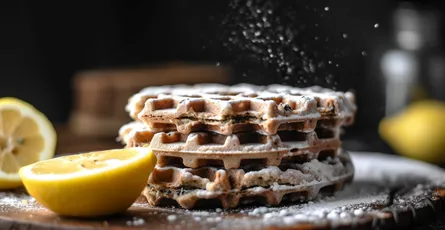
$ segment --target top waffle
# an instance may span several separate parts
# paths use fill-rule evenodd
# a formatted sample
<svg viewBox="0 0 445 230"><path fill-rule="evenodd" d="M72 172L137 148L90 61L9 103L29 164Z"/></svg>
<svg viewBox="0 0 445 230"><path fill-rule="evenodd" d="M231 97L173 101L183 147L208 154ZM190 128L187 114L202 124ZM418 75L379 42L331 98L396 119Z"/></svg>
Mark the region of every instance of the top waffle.
<svg viewBox="0 0 445 230"><path fill-rule="evenodd" d="M341 120L345 126L352 123L354 114L356 110L353 93L347 92L337 92L319 87L297 88L279 85L259 86L244 84L229 86L214 84L200 84L192 86L181 85L158 87L148 87L129 99L126 109L135 120L141 120L151 128L161 131L177 130L182 133L189 133L193 131L213 131L225 135L229 135L240 131L253 130L269 135L274 134L283 126L289 126L289 124L301 125L301 131L311 132L318 119L330 119Z"/></svg>

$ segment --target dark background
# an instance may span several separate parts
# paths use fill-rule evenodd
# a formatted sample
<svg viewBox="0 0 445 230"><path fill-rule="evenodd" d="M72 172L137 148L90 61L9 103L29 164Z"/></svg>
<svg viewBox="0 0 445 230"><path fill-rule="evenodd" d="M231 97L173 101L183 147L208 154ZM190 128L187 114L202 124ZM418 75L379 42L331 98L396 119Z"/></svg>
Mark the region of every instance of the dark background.
<svg viewBox="0 0 445 230"><path fill-rule="evenodd" d="M303 0L259 1L212 1L192 0L168 1L65 1L61 2L19 1L1 3L0 12L1 35L0 40L0 96L14 96L30 102L56 123L66 123L72 107L72 79L76 72L87 69L152 65L172 61L228 65L234 68L232 82L247 82L260 84L279 83L301 86L317 84L341 90L353 89L356 93L359 110L356 125L348 130L349 136L369 141L366 150L382 149L384 145L378 141L376 132L378 122L383 115L383 101L379 93L379 72L375 65L379 53L392 45L391 14L399 2L394 0L319 0L315 1ZM273 49L289 49L294 45L306 52L304 56L296 56L286 61L292 63L293 73L288 75L273 61L265 62L261 55L267 47L252 45L244 40L235 44L228 42L230 36L240 36L244 26L255 20L245 9L252 6L261 9L265 7L274 11L269 20L273 20L271 29L262 30L263 34L274 36L280 33L280 28L287 28L298 33L291 42L279 44ZM421 7L428 6L443 11L441 1L419 1ZM307 71L308 62L317 66L317 71Z"/></svg>

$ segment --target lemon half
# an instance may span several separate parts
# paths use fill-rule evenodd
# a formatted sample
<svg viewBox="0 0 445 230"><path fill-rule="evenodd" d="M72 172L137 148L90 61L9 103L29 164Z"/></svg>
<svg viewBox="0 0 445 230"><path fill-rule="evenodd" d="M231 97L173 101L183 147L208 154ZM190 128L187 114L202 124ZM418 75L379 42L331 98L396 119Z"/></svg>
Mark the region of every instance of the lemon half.
<svg viewBox="0 0 445 230"><path fill-rule="evenodd" d="M149 148L136 147L134 148L118 149L99 151L59 157L35 163L21 168L19 173L28 192L41 204L50 210L63 216L84 217L93 217L113 214L126 211L139 196L146 184L149 176L156 163L156 157Z"/></svg>
<svg viewBox="0 0 445 230"><path fill-rule="evenodd" d="M49 159L54 156L56 144L56 133L54 127L44 114L28 103L16 98L1 98L0 103L0 189L9 189L22 186L21 180L18 174L20 167L39 161Z"/></svg>

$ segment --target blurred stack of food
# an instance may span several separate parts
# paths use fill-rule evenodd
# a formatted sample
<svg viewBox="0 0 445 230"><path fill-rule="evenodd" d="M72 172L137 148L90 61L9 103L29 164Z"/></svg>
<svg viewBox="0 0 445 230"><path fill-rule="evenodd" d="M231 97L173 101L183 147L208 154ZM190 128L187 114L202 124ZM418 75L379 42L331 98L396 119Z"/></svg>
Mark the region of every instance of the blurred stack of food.
<svg viewBox="0 0 445 230"><path fill-rule="evenodd" d="M130 119L123 109L127 103L128 98L145 87L152 86L175 84L189 84L209 82L216 83L228 83L231 74L230 69L221 66L209 65L191 65L175 63L160 66L137 68L96 70L90 71L84 71L77 74L74 79L74 104L67 128L60 126L58 130L60 142L65 144L59 145L58 153L63 153L104 149L114 147L121 147L121 145L115 141L117 131L123 124L127 123Z"/></svg>

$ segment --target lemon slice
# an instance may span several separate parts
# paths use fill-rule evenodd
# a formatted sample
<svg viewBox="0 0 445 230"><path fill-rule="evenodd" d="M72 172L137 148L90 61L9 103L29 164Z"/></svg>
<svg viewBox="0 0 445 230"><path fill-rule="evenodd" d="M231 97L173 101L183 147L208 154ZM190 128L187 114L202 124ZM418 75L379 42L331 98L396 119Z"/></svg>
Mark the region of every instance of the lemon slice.
<svg viewBox="0 0 445 230"><path fill-rule="evenodd" d="M31 105L17 98L1 98L0 101L0 189L9 189L22 186L21 180L18 174L20 167L39 161L53 158L56 145L56 133L54 127L44 114Z"/></svg>
<svg viewBox="0 0 445 230"><path fill-rule="evenodd" d="M26 189L39 203L50 210L63 216L84 217L91 217L108 215L125 211L138 197L145 186L149 176L156 163L156 158L149 148L136 147L134 148L118 149L99 151L59 157L35 163L21 168L19 172Z"/></svg>

